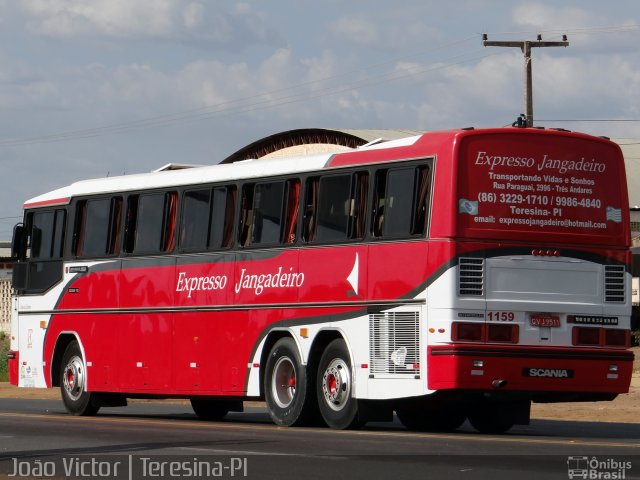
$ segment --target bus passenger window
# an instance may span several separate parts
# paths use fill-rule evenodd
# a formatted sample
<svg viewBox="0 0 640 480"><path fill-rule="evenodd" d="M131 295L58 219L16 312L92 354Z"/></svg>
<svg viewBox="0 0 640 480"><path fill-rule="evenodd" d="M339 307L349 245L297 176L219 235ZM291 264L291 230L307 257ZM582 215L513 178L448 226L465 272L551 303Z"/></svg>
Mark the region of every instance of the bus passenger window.
<svg viewBox="0 0 640 480"><path fill-rule="evenodd" d="M260 183L255 186L253 201L253 222L251 244L277 244L280 242L282 225L284 189L284 182L271 182L269 183Z"/></svg>
<svg viewBox="0 0 640 480"><path fill-rule="evenodd" d="M72 254L77 257L96 257L116 254L119 247L120 220L122 199L118 197L94 200L86 200L78 202L76 209L76 224L74 228L74 243L72 247Z"/></svg>
<svg viewBox="0 0 640 480"><path fill-rule="evenodd" d="M177 192L136 195L129 197L127 216L127 234L125 242L125 249L126 253L143 254L149 254L173 251L176 225L177 197Z"/></svg>
<svg viewBox="0 0 640 480"><path fill-rule="evenodd" d="M352 222L350 239L360 239L364 238L366 223L367 200L368 192L368 173L356 173L354 180L354 194L352 198L352 203L351 222Z"/></svg>
<svg viewBox="0 0 640 480"><path fill-rule="evenodd" d="M316 229L316 234L315 241L320 242L343 241L347 239L349 230L349 221L353 206L351 199L351 179L352 175L339 175L335 176L326 176L321 178L319 184Z"/></svg>
<svg viewBox="0 0 640 480"><path fill-rule="evenodd" d="M316 219L318 200L319 178L309 178L306 183L306 188L302 232L303 241L308 242L313 242L316 237Z"/></svg>
<svg viewBox="0 0 640 480"><path fill-rule="evenodd" d="M210 212L211 192L210 188L205 190L185 191L183 202L182 217L182 221L180 229L180 246L183 251L205 251L207 246Z"/></svg>
<svg viewBox="0 0 640 480"><path fill-rule="evenodd" d="M287 181L287 205L286 224L283 237L283 243L287 244L291 244L295 243L298 220L300 198L300 181L296 179Z"/></svg>
<svg viewBox="0 0 640 480"><path fill-rule="evenodd" d="M218 187L213 189L213 205L211 211L211 215L209 237L209 249L219 249L230 248L232 245L233 237L232 233L234 220L236 192L235 186L230 186L226 187Z"/></svg>
<svg viewBox="0 0 640 480"><path fill-rule="evenodd" d="M374 200L372 232L375 237L393 237L410 236L424 233L425 228L429 185L429 170L427 166L416 168L397 168L378 171L376 175Z"/></svg>
<svg viewBox="0 0 640 480"><path fill-rule="evenodd" d="M430 170L428 166L424 166L417 169L418 171L418 180L417 195L415 219L412 233L417 234L424 235L426 229L429 204L430 181L431 182Z"/></svg>
<svg viewBox="0 0 640 480"><path fill-rule="evenodd" d="M253 223L253 196L254 184L247 184L242 187L241 208L239 230L239 242L240 246L245 247L249 246L251 244Z"/></svg>

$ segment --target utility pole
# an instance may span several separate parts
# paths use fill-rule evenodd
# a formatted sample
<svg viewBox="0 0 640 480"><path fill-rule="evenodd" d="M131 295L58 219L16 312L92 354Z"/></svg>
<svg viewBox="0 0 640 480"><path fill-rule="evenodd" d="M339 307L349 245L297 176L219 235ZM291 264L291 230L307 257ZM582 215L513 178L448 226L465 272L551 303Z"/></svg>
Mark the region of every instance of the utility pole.
<svg viewBox="0 0 640 480"><path fill-rule="evenodd" d="M489 41L487 34L483 34L483 46L508 47L515 47L520 48L524 56L525 68L524 73L525 91L524 102L526 127L533 127L533 121L532 75L532 66L531 47L566 47L569 45L566 34L562 36L562 41L557 42L547 41L542 41L541 35L538 35L536 41Z"/></svg>

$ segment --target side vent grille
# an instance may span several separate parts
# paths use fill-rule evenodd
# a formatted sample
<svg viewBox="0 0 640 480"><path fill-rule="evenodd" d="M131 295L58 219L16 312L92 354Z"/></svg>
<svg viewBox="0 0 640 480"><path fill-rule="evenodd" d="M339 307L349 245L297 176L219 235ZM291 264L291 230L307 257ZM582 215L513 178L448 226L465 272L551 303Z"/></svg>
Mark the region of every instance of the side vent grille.
<svg viewBox="0 0 640 480"><path fill-rule="evenodd" d="M459 295L470 296L484 296L484 269L485 263L483 258L468 258L462 257L459 259L458 276L458 287Z"/></svg>
<svg viewBox="0 0 640 480"><path fill-rule="evenodd" d="M605 295L605 302L616 303L625 303L625 277L626 271L624 266L617 266L607 265L605 268L605 283L604 287Z"/></svg>
<svg viewBox="0 0 640 480"><path fill-rule="evenodd" d="M419 345L420 341L420 316L418 312L392 312L394 313L369 314L370 337L369 341L370 349L370 373L374 376L412 376L419 379L420 363Z"/></svg>

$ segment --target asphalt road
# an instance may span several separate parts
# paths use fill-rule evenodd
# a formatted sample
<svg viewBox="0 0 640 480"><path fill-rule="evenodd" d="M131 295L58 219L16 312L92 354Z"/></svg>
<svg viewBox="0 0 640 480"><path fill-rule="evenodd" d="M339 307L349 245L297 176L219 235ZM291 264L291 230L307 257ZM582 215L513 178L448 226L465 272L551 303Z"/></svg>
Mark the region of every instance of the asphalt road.
<svg viewBox="0 0 640 480"><path fill-rule="evenodd" d="M196 472L202 478L311 479L405 479L524 479L569 478L569 467L580 478L593 470L604 478L640 479L640 424L616 424L534 420L531 425L514 427L508 434L495 436L477 434L468 424L452 434L408 432L396 422L371 424L359 431L337 431L324 428L280 428L271 423L266 411L254 407L243 413L230 414L224 422L205 422L196 418L188 405L164 403L137 403L124 408L103 408L97 417L74 417L66 414L60 401L0 399L0 477L17 473L16 477L46 478L53 472L56 477L71 473L71 478L193 478ZM624 477L611 477L611 473L624 473Z"/></svg>

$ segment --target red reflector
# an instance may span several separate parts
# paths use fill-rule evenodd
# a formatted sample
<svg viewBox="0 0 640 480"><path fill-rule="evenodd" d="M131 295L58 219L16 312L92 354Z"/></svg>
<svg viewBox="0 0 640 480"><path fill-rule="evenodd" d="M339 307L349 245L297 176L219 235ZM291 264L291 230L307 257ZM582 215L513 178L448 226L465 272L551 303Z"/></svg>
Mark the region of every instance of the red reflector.
<svg viewBox="0 0 640 480"><path fill-rule="evenodd" d="M519 329L518 325L490 324L488 324L487 341L490 342L513 343L517 343L519 339Z"/></svg>
<svg viewBox="0 0 640 480"><path fill-rule="evenodd" d="M600 345L600 328L574 327L572 333L573 345Z"/></svg>
<svg viewBox="0 0 640 480"><path fill-rule="evenodd" d="M470 323L454 322L452 326L452 341L469 341L480 342L484 341L484 323Z"/></svg>
<svg viewBox="0 0 640 480"><path fill-rule="evenodd" d="M631 342L630 341L630 330L614 329L604 329L604 342L605 346L629 347Z"/></svg>

